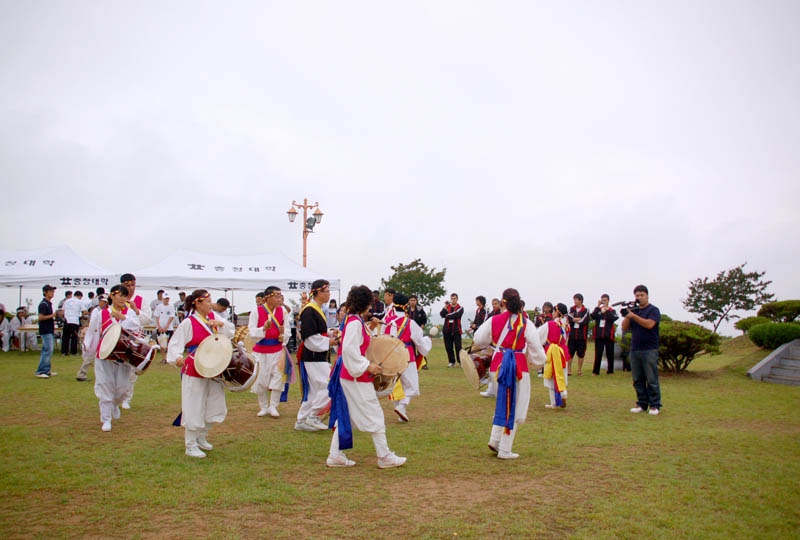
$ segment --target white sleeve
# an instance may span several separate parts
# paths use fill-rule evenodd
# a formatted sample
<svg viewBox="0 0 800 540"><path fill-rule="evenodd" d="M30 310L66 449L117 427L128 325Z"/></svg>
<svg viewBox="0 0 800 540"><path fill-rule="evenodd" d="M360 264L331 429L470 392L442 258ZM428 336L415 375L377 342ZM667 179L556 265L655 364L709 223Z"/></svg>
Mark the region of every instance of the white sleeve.
<svg viewBox="0 0 800 540"><path fill-rule="evenodd" d="M369 360L360 353L360 348L363 342L363 338L361 328L361 321L355 320L349 323L345 330L345 336L342 345L342 354L344 365L349 373L355 378L359 377L366 371L370 364Z"/></svg>
<svg viewBox="0 0 800 540"><path fill-rule="evenodd" d="M323 334L314 334L308 338L303 341L303 346L308 349L314 352L327 352L330 347L330 338L322 335Z"/></svg>
<svg viewBox="0 0 800 540"><path fill-rule="evenodd" d="M540 344L545 342L547 341L548 331L548 322L545 322L543 325L536 329L539 338Z"/></svg>
<svg viewBox="0 0 800 540"><path fill-rule="evenodd" d="M89 351L95 350L97 343L96 341L101 327L101 321L100 310L93 310L93 311L90 317L90 321L84 339L84 348Z"/></svg>
<svg viewBox="0 0 800 540"><path fill-rule="evenodd" d="M539 330L529 322L526 326L525 336L527 345L526 352L526 356L528 361L529 367L532 365L538 369L546 363L546 357L539 334Z"/></svg>
<svg viewBox="0 0 800 540"><path fill-rule="evenodd" d="M11 319L10 326L12 332L17 333L19 330L20 325L19 318L15 316L15 317Z"/></svg>
<svg viewBox="0 0 800 540"><path fill-rule="evenodd" d="M229 339L233 339L235 332L235 327L233 323L227 320L223 319L214 319L221 321L224 325L217 331Z"/></svg>
<svg viewBox="0 0 800 540"><path fill-rule="evenodd" d="M152 314L148 306L143 303L142 307L139 311L138 317L140 322L141 326L149 325L153 324Z"/></svg>
<svg viewBox="0 0 800 540"><path fill-rule="evenodd" d="M265 332L263 327L258 328L258 307L250 312L248 323L249 336L254 339L259 340L264 338Z"/></svg>
<svg viewBox="0 0 800 540"><path fill-rule="evenodd" d="M288 343L291 336L291 311L288 311L282 307L280 308L284 310L283 327L283 340L282 342L284 345Z"/></svg>
<svg viewBox="0 0 800 540"><path fill-rule="evenodd" d="M411 334L411 338L417 349L417 353L426 356L430 351L432 347L432 342L430 337L424 335L422 328L414 321L410 319Z"/></svg>
<svg viewBox="0 0 800 540"><path fill-rule="evenodd" d="M492 339L491 332L492 324L483 324L479 327L478 327L474 333L473 340L473 344L474 346L483 348L491 345Z"/></svg>
<svg viewBox="0 0 800 540"><path fill-rule="evenodd" d="M175 364L177 358L183 354L186 344L193 338L193 333L191 319L187 317L178 327L169 341L167 352L167 363L173 365Z"/></svg>

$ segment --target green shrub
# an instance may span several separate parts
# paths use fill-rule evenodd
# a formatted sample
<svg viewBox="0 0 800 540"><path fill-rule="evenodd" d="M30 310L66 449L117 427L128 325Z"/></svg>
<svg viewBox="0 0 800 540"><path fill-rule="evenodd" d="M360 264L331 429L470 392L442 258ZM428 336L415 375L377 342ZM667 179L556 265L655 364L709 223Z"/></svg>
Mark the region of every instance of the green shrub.
<svg viewBox="0 0 800 540"><path fill-rule="evenodd" d="M800 315L800 300L788 300L784 301L772 302L763 305L758 312L758 317L765 317L776 322L794 322Z"/></svg>
<svg viewBox="0 0 800 540"><path fill-rule="evenodd" d="M756 325L761 324L768 323L772 321L765 317L754 316L752 317L748 317L741 319L735 323L735 327L740 330L745 334L747 333L749 329Z"/></svg>
<svg viewBox="0 0 800 540"><path fill-rule="evenodd" d="M750 328L748 332L748 336L755 345L765 348L773 349L800 337L800 324L794 323L766 323L756 325Z"/></svg>
<svg viewBox="0 0 800 540"><path fill-rule="evenodd" d="M665 371L680 372L685 370L698 354L715 354L719 353L720 336L705 327L690 322L672 321L660 322L659 353L659 367Z"/></svg>

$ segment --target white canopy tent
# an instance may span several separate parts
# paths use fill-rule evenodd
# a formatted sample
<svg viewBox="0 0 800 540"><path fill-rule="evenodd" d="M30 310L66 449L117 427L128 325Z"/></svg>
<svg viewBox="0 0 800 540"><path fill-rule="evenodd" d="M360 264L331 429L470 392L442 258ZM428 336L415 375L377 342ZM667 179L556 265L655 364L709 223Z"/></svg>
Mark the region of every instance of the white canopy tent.
<svg viewBox="0 0 800 540"><path fill-rule="evenodd" d="M277 286L286 292L310 291L311 283L317 279L329 280L331 289L338 290L340 286L340 280L318 274L295 263L280 253L249 255L216 255L184 250L178 250L157 264L134 272L138 288L208 288L220 290L262 290L269 286Z"/></svg>
<svg viewBox="0 0 800 540"><path fill-rule="evenodd" d="M41 287L48 284L58 288L85 288L108 287L118 282L118 274L114 274L82 258L67 245L50 248L31 250L0 250L0 287L20 287L20 302L22 287Z"/></svg>

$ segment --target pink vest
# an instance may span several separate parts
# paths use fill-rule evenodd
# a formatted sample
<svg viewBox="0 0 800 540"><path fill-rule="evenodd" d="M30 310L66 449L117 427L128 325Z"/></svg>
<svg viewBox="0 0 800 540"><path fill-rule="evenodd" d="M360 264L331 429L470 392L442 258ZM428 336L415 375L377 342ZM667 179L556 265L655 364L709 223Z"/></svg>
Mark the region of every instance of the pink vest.
<svg viewBox="0 0 800 540"><path fill-rule="evenodd" d="M280 351L283 346L281 343L274 345L268 345L263 342L267 340L278 340L280 336L280 330L275 325L273 320L273 324L265 332L265 337L254 345L253 351L260 353L274 353ZM266 306L262 305L258 307L258 327L262 327L266 323L269 316ZM274 316L280 325L284 326L284 312L282 307L278 306L274 312Z"/></svg>
<svg viewBox="0 0 800 540"><path fill-rule="evenodd" d="M348 315L346 322L344 331L342 332L341 341L343 342L349 323L354 320L358 320L362 326L362 332L363 342L360 348L360 355L365 355L367 349L370 341L370 336L363 322L356 315ZM343 362L340 374L341 379L360 382L372 382L374 376L368 371L366 371L357 378L354 378L347 370ZM338 353L341 354L341 346Z"/></svg>
<svg viewBox="0 0 800 540"><path fill-rule="evenodd" d="M403 342L409 353L409 362L416 362L416 350L411 337L411 332L410 321L404 316L399 316L395 318L395 325L398 331L402 328L405 321L409 321L401 333L398 333L397 338ZM385 334L390 335L391 333L391 328L387 327L384 331Z"/></svg>
<svg viewBox="0 0 800 540"><path fill-rule="evenodd" d="M133 303L137 308L137 309L141 310L143 302L143 300L141 296L138 295L133 298Z"/></svg>
<svg viewBox="0 0 800 540"><path fill-rule="evenodd" d="M514 329L508 331L502 343L496 344L507 325L512 314L507 311L490 319L491 323L492 344L497 348L511 349L518 352L514 352L517 366L517 378L521 378L521 374L528 372L527 360L525 354L521 352L526 345L525 331L527 326L528 320L524 313L520 313L519 316L524 318L521 331L518 337L514 334ZM490 368L491 373L498 370L503 357L503 352L497 349L493 356Z"/></svg>
<svg viewBox="0 0 800 540"><path fill-rule="evenodd" d="M192 337L190 341L186 343L185 347L196 347L207 337L211 334L201 322L193 315L189 317L192 327ZM194 366L194 350L187 355L182 372L184 375L201 378L205 378L197 372ZM208 320L215 320L212 312L208 313Z"/></svg>
<svg viewBox="0 0 800 540"><path fill-rule="evenodd" d="M101 346L105 332L108 328L115 320L111 315L108 306L101 311L101 321L100 338L98 342L96 353L96 358L99 359L99 350ZM124 315L128 310L127 306L120 311Z"/></svg>

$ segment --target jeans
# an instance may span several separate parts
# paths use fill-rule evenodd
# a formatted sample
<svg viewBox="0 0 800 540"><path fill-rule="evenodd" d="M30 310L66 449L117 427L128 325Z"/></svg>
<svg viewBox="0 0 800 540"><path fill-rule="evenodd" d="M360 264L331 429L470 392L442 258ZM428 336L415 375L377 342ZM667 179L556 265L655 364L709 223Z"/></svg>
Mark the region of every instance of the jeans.
<svg viewBox="0 0 800 540"><path fill-rule="evenodd" d="M658 373L658 349L652 349L648 350L644 350L630 351L629 356L633 381L633 385L636 391L637 397L637 405L643 409L653 408L657 409L661 409L661 397Z"/></svg>
<svg viewBox="0 0 800 540"><path fill-rule="evenodd" d="M54 349L54 334L41 334L42 346L39 365L35 374L49 374L51 370L51 360Z"/></svg>

